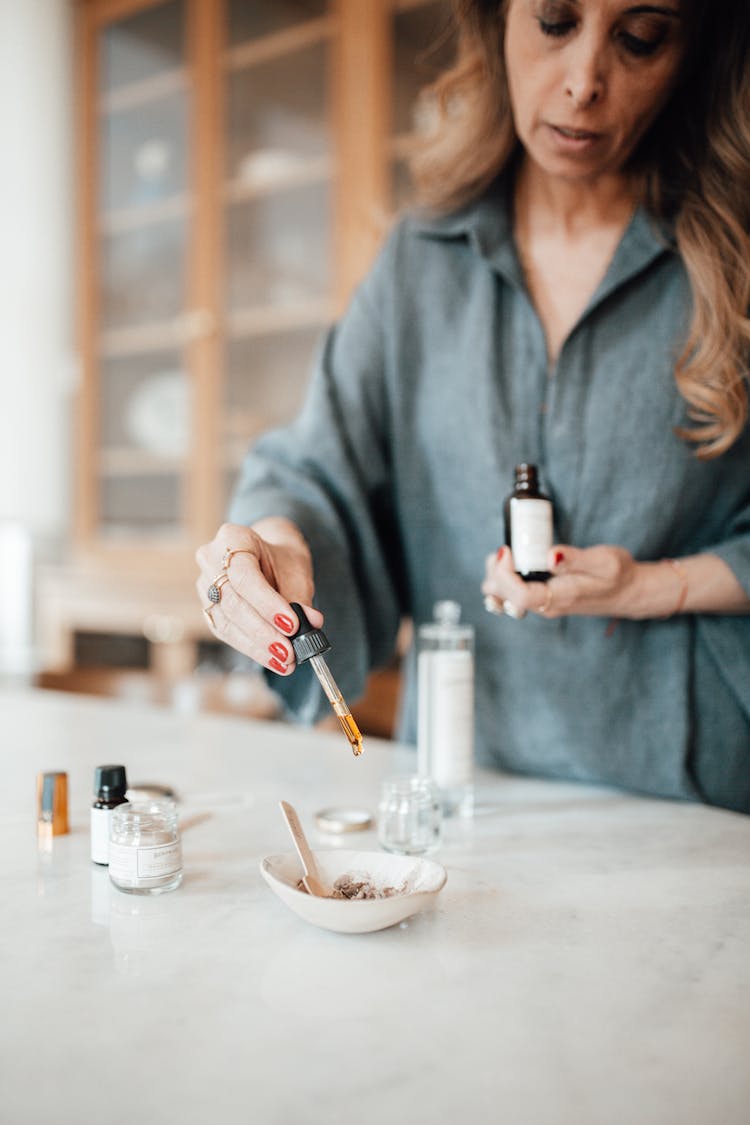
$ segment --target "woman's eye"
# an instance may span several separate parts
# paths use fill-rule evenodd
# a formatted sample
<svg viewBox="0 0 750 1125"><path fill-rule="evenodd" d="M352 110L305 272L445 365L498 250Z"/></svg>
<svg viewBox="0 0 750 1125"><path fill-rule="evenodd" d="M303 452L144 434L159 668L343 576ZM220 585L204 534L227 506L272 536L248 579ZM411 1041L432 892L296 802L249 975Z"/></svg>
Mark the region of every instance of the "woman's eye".
<svg viewBox="0 0 750 1125"><path fill-rule="evenodd" d="M665 38L666 33L660 35L655 38L645 39L623 31L620 35L620 40L627 51L632 55L638 57L645 57L654 54L662 44Z"/></svg>
<svg viewBox="0 0 750 1125"><path fill-rule="evenodd" d="M565 35L573 28L574 24L573 20L566 20L551 22L539 18L538 22L541 30L544 35L554 37L561 37Z"/></svg>

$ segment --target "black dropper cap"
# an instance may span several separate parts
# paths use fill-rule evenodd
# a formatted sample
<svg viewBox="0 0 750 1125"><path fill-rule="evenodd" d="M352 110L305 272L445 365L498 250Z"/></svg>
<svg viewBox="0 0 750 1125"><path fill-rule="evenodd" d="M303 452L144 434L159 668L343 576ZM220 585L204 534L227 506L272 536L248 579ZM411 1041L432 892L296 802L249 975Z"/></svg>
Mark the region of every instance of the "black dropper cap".
<svg viewBox="0 0 750 1125"><path fill-rule="evenodd" d="M291 639L292 646L298 663L304 662L313 656L321 654L330 650L331 646L322 630L312 626L299 603L289 602L299 620L299 627L297 632Z"/></svg>
<svg viewBox="0 0 750 1125"><path fill-rule="evenodd" d="M127 789L126 770L123 765L105 765L96 767L94 778L94 791L96 795L107 798L124 797Z"/></svg>

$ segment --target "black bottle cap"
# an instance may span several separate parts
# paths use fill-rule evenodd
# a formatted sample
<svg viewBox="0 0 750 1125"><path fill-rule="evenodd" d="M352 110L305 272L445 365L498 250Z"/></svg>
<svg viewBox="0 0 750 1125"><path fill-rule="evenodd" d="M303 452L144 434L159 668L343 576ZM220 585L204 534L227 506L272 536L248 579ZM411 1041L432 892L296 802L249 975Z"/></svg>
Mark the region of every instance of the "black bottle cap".
<svg viewBox="0 0 750 1125"><path fill-rule="evenodd" d="M297 632L291 639L292 646L298 663L304 662L313 656L321 654L330 650L331 646L322 630L313 628L299 603L289 602L299 620L299 627Z"/></svg>
<svg viewBox="0 0 750 1125"><path fill-rule="evenodd" d="M123 765L104 765L95 768L94 789L95 794L102 796L114 797L125 796L127 788L126 770Z"/></svg>

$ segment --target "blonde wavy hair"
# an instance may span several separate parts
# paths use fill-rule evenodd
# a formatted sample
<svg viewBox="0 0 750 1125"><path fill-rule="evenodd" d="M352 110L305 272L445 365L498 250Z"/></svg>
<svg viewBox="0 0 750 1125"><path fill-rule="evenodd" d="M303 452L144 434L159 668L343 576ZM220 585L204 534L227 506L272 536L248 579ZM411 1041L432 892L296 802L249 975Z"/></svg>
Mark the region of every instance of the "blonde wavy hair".
<svg viewBox="0 0 750 1125"><path fill-rule="evenodd" d="M643 183L643 201L650 213L670 226L688 275L693 301L692 321L674 369L677 386L688 407L690 425L678 430L680 438L695 443L698 457L706 459L725 453L740 435L748 419L748 358L750 354L750 13L750 0L710 0L681 0L689 40L682 72L669 102L633 156L633 168ZM458 48L454 64L424 91L430 106L437 108L437 123L411 158L411 171L420 204L438 212L452 212L479 197L508 165L520 147L513 124L503 56L505 0L458 0L453 6Z"/></svg>

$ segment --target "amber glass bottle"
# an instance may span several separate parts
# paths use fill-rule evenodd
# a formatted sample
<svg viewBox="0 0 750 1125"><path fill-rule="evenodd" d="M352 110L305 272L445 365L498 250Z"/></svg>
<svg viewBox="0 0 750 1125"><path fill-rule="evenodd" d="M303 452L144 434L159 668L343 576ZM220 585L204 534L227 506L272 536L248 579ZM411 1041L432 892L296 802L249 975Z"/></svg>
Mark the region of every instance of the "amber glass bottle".
<svg viewBox="0 0 750 1125"><path fill-rule="evenodd" d="M551 575L547 568L547 556L553 541L553 512L551 500L539 489L537 466L533 464L523 463L515 467L515 479L513 492L508 496L504 504L505 544L511 549L516 572L526 581L547 581Z"/></svg>

